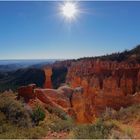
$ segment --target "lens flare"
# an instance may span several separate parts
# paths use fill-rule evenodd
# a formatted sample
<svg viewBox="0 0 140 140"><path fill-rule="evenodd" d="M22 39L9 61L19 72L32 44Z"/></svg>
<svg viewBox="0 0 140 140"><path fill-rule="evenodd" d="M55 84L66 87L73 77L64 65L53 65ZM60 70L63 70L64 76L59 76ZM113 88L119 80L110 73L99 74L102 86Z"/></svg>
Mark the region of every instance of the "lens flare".
<svg viewBox="0 0 140 140"><path fill-rule="evenodd" d="M75 18L75 17L77 13L77 8L75 3L69 2L64 3L61 7L61 10L64 17L68 19L72 19Z"/></svg>

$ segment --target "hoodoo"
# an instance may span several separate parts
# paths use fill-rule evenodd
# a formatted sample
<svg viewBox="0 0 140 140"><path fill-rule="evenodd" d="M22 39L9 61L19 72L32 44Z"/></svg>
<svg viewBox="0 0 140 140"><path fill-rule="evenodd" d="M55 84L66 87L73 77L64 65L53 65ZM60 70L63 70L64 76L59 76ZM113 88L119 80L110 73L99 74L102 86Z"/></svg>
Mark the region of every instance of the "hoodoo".
<svg viewBox="0 0 140 140"><path fill-rule="evenodd" d="M45 68L44 69L45 75L45 79L44 88L52 88L52 82L51 78L52 74L52 68L51 67L47 67Z"/></svg>

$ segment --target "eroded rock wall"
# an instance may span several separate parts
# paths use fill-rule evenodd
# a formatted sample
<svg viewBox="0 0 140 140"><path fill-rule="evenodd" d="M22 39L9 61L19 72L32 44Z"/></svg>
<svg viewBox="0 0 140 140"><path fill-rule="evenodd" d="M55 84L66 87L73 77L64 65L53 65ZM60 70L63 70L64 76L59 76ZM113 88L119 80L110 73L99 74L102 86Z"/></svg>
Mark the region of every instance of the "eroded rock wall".
<svg viewBox="0 0 140 140"><path fill-rule="evenodd" d="M107 94L115 95L122 94L120 95L125 94L123 95L133 94L137 91L139 90L140 82L140 65L138 64L129 64L125 62L117 63L119 62L107 61L98 61L100 60L86 61L82 60L80 61L75 63L69 68L67 76L67 83L71 85L73 87L82 86L87 94L92 93L96 92L94 91L102 92L103 90L104 94Z"/></svg>
<svg viewBox="0 0 140 140"><path fill-rule="evenodd" d="M68 71L66 79L68 86L63 86L57 89L52 89L52 80L51 82L52 69L46 67L45 72L47 79L45 83L44 89L38 88L32 85L26 86L28 87L23 87L19 88L18 95L23 97L28 101L33 98L37 98L38 99L45 104L48 104L55 107L59 107L69 114L76 118L77 122L81 123L94 122L96 117L100 116L103 111L108 107L118 110L122 107L126 107L135 104L140 103L140 65L135 63L135 64L130 63L126 62L104 61L96 60L78 60L80 61L71 62L68 67Z"/></svg>
<svg viewBox="0 0 140 140"><path fill-rule="evenodd" d="M112 61L87 60L82 60L75 63L73 63L69 69L67 77L67 83L73 88L80 86L84 88L84 92L81 96L81 94L76 95L78 94L73 95L73 99L72 100L73 104L73 108L77 115L77 120L80 122L91 122L104 111L106 107L108 107L113 108L117 110L121 108L122 107L126 107L133 104L138 103L140 103L140 70L140 65L138 64L132 64L124 62L120 62L120 63Z"/></svg>

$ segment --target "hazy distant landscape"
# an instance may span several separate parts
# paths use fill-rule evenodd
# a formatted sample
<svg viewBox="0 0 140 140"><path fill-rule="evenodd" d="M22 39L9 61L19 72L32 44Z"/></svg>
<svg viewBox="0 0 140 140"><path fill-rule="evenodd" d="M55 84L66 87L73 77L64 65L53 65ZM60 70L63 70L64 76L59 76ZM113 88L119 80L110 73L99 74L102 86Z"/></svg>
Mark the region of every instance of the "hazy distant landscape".
<svg viewBox="0 0 140 140"><path fill-rule="evenodd" d="M57 60L53 59L35 60L36 59L30 60L32 59L27 60L29 59L25 60L20 60L20 59L18 60L0 60L0 71L7 71L16 70L21 68L34 67L43 67L43 65L55 63L54 62Z"/></svg>
<svg viewBox="0 0 140 140"><path fill-rule="evenodd" d="M28 84L35 83L39 86L42 87L45 80L45 77L43 71L40 69L43 69L44 66L51 64L52 64L57 60L51 60L47 59L49 60L0 60L0 91L10 90L9 89L15 90L20 86L26 85Z"/></svg>

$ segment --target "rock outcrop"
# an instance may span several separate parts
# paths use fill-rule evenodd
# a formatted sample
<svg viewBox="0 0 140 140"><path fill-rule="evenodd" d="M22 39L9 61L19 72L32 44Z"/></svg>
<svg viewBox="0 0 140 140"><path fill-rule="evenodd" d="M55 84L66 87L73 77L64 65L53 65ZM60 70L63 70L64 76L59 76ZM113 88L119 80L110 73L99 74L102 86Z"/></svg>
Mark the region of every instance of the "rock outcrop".
<svg viewBox="0 0 140 140"><path fill-rule="evenodd" d="M52 69L51 67L44 69L46 77L46 81L44 85L45 88L43 89L35 87L35 85L30 85L26 87L22 87L18 89L19 96L17 97L23 96L27 102L31 99L37 98L38 99L45 104L48 104L55 107L59 107L69 114L76 118L77 122L82 123L93 122L107 107L112 108L118 110L122 107L126 107L135 104L140 103L140 64L136 63L129 63L124 61L120 62L112 61L101 61L98 59L85 60L83 59L76 61L70 62L65 66L68 70L66 77L66 81L69 86L63 86L56 89L52 89L52 83L51 79L52 73ZM57 65L61 66L58 62Z"/></svg>
<svg viewBox="0 0 140 140"><path fill-rule="evenodd" d="M49 88L45 89L38 88L34 85L36 84L30 84L32 85L24 86L20 87L18 90L18 99L20 99L20 97L24 98L27 103L33 100L34 99L38 99L43 103L51 106L60 108L66 112L67 112L68 114L71 109L72 105L71 100L74 89L71 88L67 86L63 86L57 89L47 89Z"/></svg>
<svg viewBox="0 0 140 140"><path fill-rule="evenodd" d="M35 87L36 89L36 85L35 84L31 84L27 86L22 86L19 88L18 89L18 97L16 98L20 99L21 97L24 98L25 102L29 102L30 99L35 99L36 97L35 93L34 92Z"/></svg>
<svg viewBox="0 0 140 140"><path fill-rule="evenodd" d="M83 60L73 63L69 69L67 76L67 82L72 88L76 88L77 86L81 86L84 90L83 94L78 94L73 95L73 99L72 100L73 104L73 108L76 113L78 122L90 122L94 121L95 117L99 116L105 109L107 107L113 108L117 110L121 108L122 107L126 107L133 104L138 103L140 103L140 92L139 88L140 84L140 65L138 64L134 64L123 62L119 63L114 61L110 61L90 60Z"/></svg>
<svg viewBox="0 0 140 140"><path fill-rule="evenodd" d="M44 68L45 75L45 79L44 88L52 88L52 82L51 78L52 74L52 68L50 67L46 67L48 68Z"/></svg>

